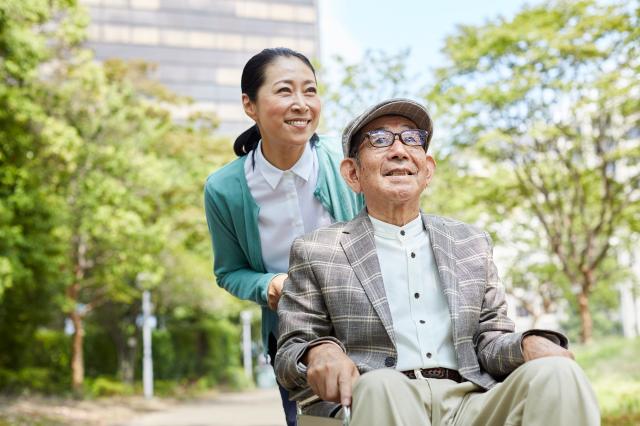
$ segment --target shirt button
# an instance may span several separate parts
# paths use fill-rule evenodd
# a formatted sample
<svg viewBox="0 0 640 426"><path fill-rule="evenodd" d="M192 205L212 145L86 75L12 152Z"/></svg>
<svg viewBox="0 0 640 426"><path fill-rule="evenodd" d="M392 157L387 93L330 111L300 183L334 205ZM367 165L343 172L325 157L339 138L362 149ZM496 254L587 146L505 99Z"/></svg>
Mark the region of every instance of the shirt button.
<svg viewBox="0 0 640 426"><path fill-rule="evenodd" d="M426 354L427 358L431 358L432 356L433 355L429 352L427 353Z"/></svg>
<svg viewBox="0 0 640 426"><path fill-rule="evenodd" d="M414 252L411 253L411 258L415 258L416 256Z"/></svg>
<svg viewBox="0 0 640 426"><path fill-rule="evenodd" d="M416 292L414 295L414 296L417 300L420 296L420 294Z"/></svg>
<svg viewBox="0 0 640 426"><path fill-rule="evenodd" d="M419 321L421 324L425 324L427 322L425 320L421 320Z"/></svg>
<svg viewBox="0 0 640 426"><path fill-rule="evenodd" d="M395 366L396 361L395 358L391 357L387 357L384 362L385 366L387 367L391 367Z"/></svg>
<svg viewBox="0 0 640 426"><path fill-rule="evenodd" d="M403 230L401 230L400 233L403 237L405 235L405 231Z"/></svg>

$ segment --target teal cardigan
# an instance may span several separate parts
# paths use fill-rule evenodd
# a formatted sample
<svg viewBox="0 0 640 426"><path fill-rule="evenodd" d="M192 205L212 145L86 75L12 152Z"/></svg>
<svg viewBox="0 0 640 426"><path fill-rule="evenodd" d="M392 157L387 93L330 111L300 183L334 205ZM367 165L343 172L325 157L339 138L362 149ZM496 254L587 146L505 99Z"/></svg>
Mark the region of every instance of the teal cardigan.
<svg viewBox="0 0 640 426"><path fill-rule="evenodd" d="M204 191L204 200L206 216L214 253L214 273L219 285L238 298L257 302L262 308L262 336L265 352L268 347L268 337L271 332L277 337L277 314L267 307L267 292L268 284L275 274L266 272L263 261L258 224L259 207L253 198L247 184L244 168L244 163L250 155L246 155L235 160L209 175L206 181ZM335 221L347 221L356 216L365 204L362 195L353 193L340 176L340 164L343 154L338 140L321 137L316 146L319 165L318 179L314 195L327 210Z"/></svg>

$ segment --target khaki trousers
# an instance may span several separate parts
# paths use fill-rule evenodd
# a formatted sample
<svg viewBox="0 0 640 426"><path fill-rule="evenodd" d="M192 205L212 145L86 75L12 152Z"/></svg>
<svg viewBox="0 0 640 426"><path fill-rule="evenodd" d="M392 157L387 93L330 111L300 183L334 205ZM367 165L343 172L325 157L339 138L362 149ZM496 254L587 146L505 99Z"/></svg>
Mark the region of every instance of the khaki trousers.
<svg viewBox="0 0 640 426"><path fill-rule="evenodd" d="M394 425L416 426L421 425L487 426L491 425L560 426L587 426L600 424L600 413L595 395L582 369L571 359L560 357L546 357L527 362L518 368L503 382L486 391L469 382L458 383L444 379L424 379L413 380L392 369L381 369L362 375L354 385L353 393L351 426Z"/></svg>

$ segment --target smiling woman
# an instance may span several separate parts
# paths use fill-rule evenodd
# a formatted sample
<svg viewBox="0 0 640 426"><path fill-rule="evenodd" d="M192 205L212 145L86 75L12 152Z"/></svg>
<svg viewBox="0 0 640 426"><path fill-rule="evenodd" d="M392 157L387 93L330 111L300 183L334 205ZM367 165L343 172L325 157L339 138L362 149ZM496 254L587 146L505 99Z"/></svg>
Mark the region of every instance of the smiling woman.
<svg viewBox="0 0 640 426"><path fill-rule="evenodd" d="M302 155L307 143L318 125L321 108L321 103L317 93L317 85L313 69L303 60L297 57L280 57L272 62L266 69L264 75L264 81L255 95L244 92L242 96L243 106L247 115L255 121L262 137L262 149L266 159L272 164L282 170L286 170L292 167Z"/></svg>
<svg viewBox="0 0 640 426"><path fill-rule="evenodd" d="M245 112L256 123L236 139L233 150L240 157L209 176L205 185L205 209L214 252L214 271L218 284L237 297L258 303L262 308L262 342L274 362L277 340L277 307L288 270L290 246L295 238L323 226L353 218L363 206L362 197L352 192L340 177L339 164L342 157L340 142L316 135L321 109L314 68L304 55L286 48L264 49L245 64L241 80L242 102ZM288 400L288 393L281 387L282 402L288 425L295 425L295 404Z"/></svg>

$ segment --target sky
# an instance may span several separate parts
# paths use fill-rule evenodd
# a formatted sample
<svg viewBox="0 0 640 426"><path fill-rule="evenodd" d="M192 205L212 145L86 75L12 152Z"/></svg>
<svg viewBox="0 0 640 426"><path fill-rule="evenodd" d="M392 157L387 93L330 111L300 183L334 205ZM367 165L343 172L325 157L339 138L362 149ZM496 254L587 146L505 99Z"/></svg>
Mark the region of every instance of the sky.
<svg viewBox="0 0 640 426"><path fill-rule="evenodd" d="M381 49L389 53L396 53L409 46L411 52L408 62L410 74L421 72L439 65L443 61L439 51L444 44L445 37L454 33L458 24L480 25L499 16L510 18L526 4L539 4L540 0L450 0L446 1L424 0L398 0L384 1L362 0L318 0L320 17L320 34L321 64L331 69L331 58L337 54L346 58L348 63L357 62L366 49ZM331 72L324 78L331 78Z"/></svg>

